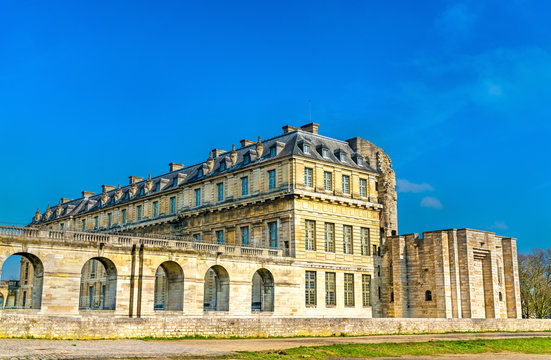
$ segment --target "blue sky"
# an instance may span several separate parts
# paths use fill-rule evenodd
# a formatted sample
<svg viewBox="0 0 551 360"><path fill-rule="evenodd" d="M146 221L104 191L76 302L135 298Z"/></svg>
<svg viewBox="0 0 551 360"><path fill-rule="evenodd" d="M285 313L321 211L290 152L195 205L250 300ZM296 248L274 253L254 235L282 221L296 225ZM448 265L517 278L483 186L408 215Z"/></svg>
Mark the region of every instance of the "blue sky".
<svg viewBox="0 0 551 360"><path fill-rule="evenodd" d="M308 99L312 101L312 119L320 124L321 134L342 139L362 136L389 152L399 181L399 232L406 233L455 227L472 227L518 238L520 251L549 246L548 226L551 222L550 138L551 94L551 3L543 1L311 1L245 2L189 1L81 1L75 2L5 1L0 4L0 119L3 131L0 143L0 222L28 223L39 205L41 210L65 197L76 198L84 190L99 192L101 184L127 184L128 176L166 173L169 161L191 164L205 160L212 148L229 149L242 138L270 137L280 133L283 124L301 125L308 122Z"/></svg>

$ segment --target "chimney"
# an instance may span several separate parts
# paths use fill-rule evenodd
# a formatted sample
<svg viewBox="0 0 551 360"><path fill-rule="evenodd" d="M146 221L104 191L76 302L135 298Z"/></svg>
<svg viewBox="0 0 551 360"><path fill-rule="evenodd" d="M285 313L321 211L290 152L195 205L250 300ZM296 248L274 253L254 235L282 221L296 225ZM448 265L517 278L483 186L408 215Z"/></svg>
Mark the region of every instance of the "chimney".
<svg viewBox="0 0 551 360"><path fill-rule="evenodd" d="M212 152L214 158L215 158L227 152L227 151L219 149L213 149Z"/></svg>
<svg viewBox="0 0 551 360"><path fill-rule="evenodd" d="M255 143L257 142L249 140L245 139L244 139L240 141L241 145L241 147L245 147L253 144L257 144Z"/></svg>
<svg viewBox="0 0 551 360"><path fill-rule="evenodd" d="M94 195L96 193L87 191L82 191L82 197L84 198L88 198Z"/></svg>
<svg viewBox="0 0 551 360"><path fill-rule="evenodd" d="M133 184L135 184L140 181L143 180L143 177L133 176L129 176L131 186Z"/></svg>
<svg viewBox="0 0 551 360"><path fill-rule="evenodd" d="M314 134L318 134L318 132L319 124L315 123L311 123L301 126L301 129L306 132L309 132Z"/></svg>
<svg viewBox="0 0 551 360"><path fill-rule="evenodd" d="M282 127L282 128L284 132L284 134L286 134L290 132L296 131L299 128L290 125L286 125Z"/></svg>
<svg viewBox="0 0 551 360"><path fill-rule="evenodd" d="M115 189L115 186L107 185L102 185L102 190L103 192L107 192Z"/></svg>
<svg viewBox="0 0 551 360"><path fill-rule="evenodd" d="M74 199L65 198L61 198L61 204L64 204L68 202L73 200Z"/></svg>
<svg viewBox="0 0 551 360"><path fill-rule="evenodd" d="M171 172L184 168L184 164L182 164L171 162L173 163L169 163L170 171Z"/></svg>

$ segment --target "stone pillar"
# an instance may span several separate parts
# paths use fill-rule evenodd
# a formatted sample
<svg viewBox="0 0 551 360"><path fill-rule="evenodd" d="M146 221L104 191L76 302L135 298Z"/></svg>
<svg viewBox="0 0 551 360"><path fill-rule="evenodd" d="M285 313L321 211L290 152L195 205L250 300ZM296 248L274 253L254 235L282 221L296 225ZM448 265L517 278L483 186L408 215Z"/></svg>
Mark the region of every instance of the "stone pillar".
<svg viewBox="0 0 551 360"><path fill-rule="evenodd" d="M460 284L459 260L457 242L457 231L455 230L448 231L449 264L450 266L450 281L451 289L452 311L452 317L457 318L462 318L462 312Z"/></svg>
<svg viewBox="0 0 551 360"><path fill-rule="evenodd" d="M436 317L441 318L452 318L452 307L450 275L449 256L448 241L446 232L423 233L426 242L429 239L433 246L433 256L435 275L435 290L433 293L433 302L435 299L437 306L437 312Z"/></svg>
<svg viewBox="0 0 551 360"><path fill-rule="evenodd" d="M508 318L522 318L521 306L520 291L517 252L516 243L516 239L512 238L502 238L503 258L504 277L506 293L507 315Z"/></svg>
<svg viewBox="0 0 551 360"><path fill-rule="evenodd" d="M392 254L392 278L394 293L394 305L393 303L395 317L409 317L408 304L407 266L405 237L401 236L391 238Z"/></svg>
<svg viewBox="0 0 551 360"><path fill-rule="evenodd" d="M459 275L460 283L461 305L461 313L463 318L472 318L472 287L470 275L470 269L473 265L474 260L472 248L469 250L467 234L465 230L456 231L457 237L457 250L459 261Z"/></svg>

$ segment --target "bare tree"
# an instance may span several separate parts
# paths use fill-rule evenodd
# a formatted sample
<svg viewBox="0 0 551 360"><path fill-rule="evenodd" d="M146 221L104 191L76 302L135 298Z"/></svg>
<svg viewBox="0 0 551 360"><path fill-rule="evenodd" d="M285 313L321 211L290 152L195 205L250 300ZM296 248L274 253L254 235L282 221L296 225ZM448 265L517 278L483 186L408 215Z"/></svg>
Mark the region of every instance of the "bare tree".
<svg viewBox="0 0 551 360"><path fill-rule="evenodd" d="M523 318L551 318L551 249L542 250L540 249L535 249L529 254L519 254L519 272L521 296L522 312Z"/></svg>

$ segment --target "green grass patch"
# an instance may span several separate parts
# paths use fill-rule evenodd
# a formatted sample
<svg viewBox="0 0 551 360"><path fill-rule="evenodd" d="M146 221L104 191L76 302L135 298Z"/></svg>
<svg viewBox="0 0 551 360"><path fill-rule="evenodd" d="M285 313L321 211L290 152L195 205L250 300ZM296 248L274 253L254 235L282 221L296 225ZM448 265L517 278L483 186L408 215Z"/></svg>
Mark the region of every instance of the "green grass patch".
<svg viewBox="0 0 551 360"><path fill-rule="evenodd" d="M280 359L292 360L297 359L323 359L344 357L349 358L392 357L398 357L406 355L415 356L425 356L451 354L474 354L507 352L531 354L551 354L551 337L533 337L535 338L515 339L448 341L415 342L401 343L361 344L350 344L293 348L279 351L259 352L240 352L234 355L221 357L228 359L261 359L265 360Z"/></svg>

